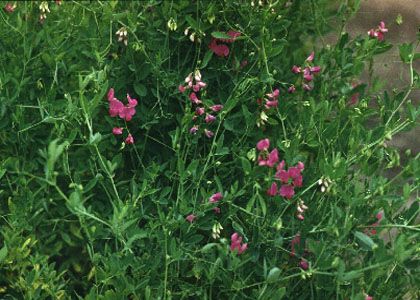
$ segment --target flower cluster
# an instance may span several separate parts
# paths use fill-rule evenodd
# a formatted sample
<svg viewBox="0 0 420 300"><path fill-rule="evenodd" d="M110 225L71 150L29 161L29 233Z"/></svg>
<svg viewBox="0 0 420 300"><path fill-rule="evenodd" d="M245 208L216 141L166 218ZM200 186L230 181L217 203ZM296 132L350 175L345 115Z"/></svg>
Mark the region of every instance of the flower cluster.
<svg viewBox="0 0 420 300"><path fill-rule="evenodd" d="M136 107L138 103L136 99L131 98L128 93L127 96L128 104L125 105L119 100L115 97L113 88L111 88L108 93L107 96L109 104L109 114L112 118L117 116L126 121L130 121L135 114L136 112L135 106ZM123 127L114 127L112 131L113 135L119 135L123 134ZM125 140L125 144L133 144L134 140L133 136L129 133Z"/></svg>
<svg viewBox="0 0 420 300"><path fill-rule="evenodd" d="M4 6L4 11L8 13L13 13L17 5L16 3L13 4L9 2Z"/></svg>
<svg viewBox="0 0 420 300"><path fill-rule="evenodd" d="M302 221L304 220L304 216L303 215L304 213L308 208L305 204L303 200L299 200L297 203L297 218Z"/></svg>
<svg viewBox="0 0 420 300"><path fill-rule="evenodd" d="M302 74L303 81L302 84L303 89L308 91L312 90L314 86L313 84L314 74L316 74L320 72L322 67L318 66L314 66L313 63L314 58L315 54L313 51L305 61L306 65L304 68L300 66L294 65L291 70L293 73L298 74ZM295 88L293 84L289 89L289 93L293 93L295 90Z"/></svg>
<svg viewBox="0 0 420 300"><path fill-rule="evenodd" d="M296 166L288 168L287 172L284 168L285 164L284 160L279 163L278 149L274 148L270 153L268 150L270 146L270 142L268 138L261 140L257 143L257 148L260 152L258 156L258 166L267 166L271 168L277 164L276 169L275 178L279 180L282 184L279 190L278 187L277 182L273 182L267 192L268 196L274 196L278 194L287 199L291 199L295 193L294 188L297 187L301 187L302 185L303 178L301 173L304 169L304 164L300 161Z"/></svg>
<svg viewBox="0 0 420 300"><path fill-rule="evenodd" d="M384 38L384 33L388 32L388 30L385 26L385 23L382 21L381 21L376 29L370 29L368 32L368 36L374 38L375 38L379 41L382 41Z"/></svg>
<svg viewBox="0 0 420 300"><path fill-rule="evenodd" d="M272 109L278 107L278 101L279 93L280 93L279 89L276 89L270 93L266 94L267 98L261 99L257 99L257 103L262 109L258 120L257 121L257 126L260 127L265 124L265 123L268 119L268 117L267 112ZM264 107L263 104L263 100L264 102Z"/></svg>
<svg viewBox="0 0 420 300"><path fill-rule="evenodd" d="M42 1L39 6L39 8L41 12L39 18L39 22L42 24L45 20L47 17L47 13L50 13L50 8L49 10L48 2L46 1Z"/></svg>
<svg viewBox="0 0 420 300"><path fill-rule="evenodd" d="M194 116L193 116L192 120L195 121L202 115L206 124L210 124L216 121L216 117L212 114L222 110L224 106L219 104L208 107L208 111L206 113L206 108L203 104L203 101L199 99L197 93L207 86L207 84L201 80L202 77L200 71L196 70L195 72L188 75L185 80L186 85L179 85L178 90L182 93L189 89L193 89L189 96L189 99L195 108ZM190 129L190 134L196 134L199 130L199 125L193 125ZM210 139L214 134L212 131L205 128L203 133Z"/></svg>
<svg viewBox="0 0 420 300"><path fill-rule="evenodd" d="M128 33L126 28L124 27L122 27L115 33L118 37L118 42L122 42L126 47L128 43Z"/></svg>
<svg viewBox="0 0 420 300"><path fill-rule="evenodd" d="M242 237L236 232L232 234L231 238L231 242L230 249L233 253L236 249L239 256L241 254L247 249L248 245L247 243L242 243Z"/></svg>
<svg viewBox="0 0 420 300"><path fill-rule="evenodd" d="M213 38L208 46L211 51L215 54L220 57L224 57L228 56L230 51L228 45L227 47L226 43L233 43L237 37L239 37L242 33L230 30L226 34L232 38L227 39L219 38Z"/></svg>
<svg viewBox="0 0 420 300"><path fill-rule="evenodd" d="M322 177L318 180L318 184L320 187L320 189L322 193L327 192L329 191L331 187L332 181L329 177Z"/></svg>
<svg viewBox="0 0 420 300"><path fill-rule="evenodd" d="M377 230L374 228L378 226L383 217L383 212L379 212L376 215L376 217L377 221L372 224L371 227L373 227L373 229L365 229L365 234L370 235L375 235L377 234Z"/></svg>
<svg viewBox="0 0 420 300"><path fill-rule="evenodd" d="M217 222L213 225L212 230L212 235L213 239L217 239L220 238L220 234L223 229L222 225L218 222Z"/></svg>

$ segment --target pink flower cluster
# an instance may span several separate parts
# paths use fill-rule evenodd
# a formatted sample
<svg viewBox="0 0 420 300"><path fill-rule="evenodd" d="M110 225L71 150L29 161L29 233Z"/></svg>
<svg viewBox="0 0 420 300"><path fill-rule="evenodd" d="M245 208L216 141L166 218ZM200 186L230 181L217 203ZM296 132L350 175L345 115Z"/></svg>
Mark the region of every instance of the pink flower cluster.
<svg viewBox="0 0 420 300"><path fill-rule="evenodd" d="M128 93L127 96L128 104L125 105L119 100L115 97L114 90L112 87L108 92L107 96L109 104L109 115L112 117L119 117L127 122L131 120L134 115L135 115L136 111L135 107L136 107L138 103L136 99L131 98ZM114 127L112 131L113 135L123 135L123 127ZM134 140L133 136L129 133L125 140L125 144L133 144Z"/></svg>
<svg viewBox="0 0 420 300"><path fill-rule="evenodd" d="M269 93L265 95L269 98L267 99L265 99L265 108L268 109L274 108L278 106L279 89L275 89L272 93Z"/></svg>
<svg viewBox="0 0 420 300"><path fill-rule="evenodd" d="M231 30L226 33L232 38L229 39L213 38L208 46L210 50L218 56L223 57L224 57L228 56L230 51L228 45L224 44L223 43L233 43L237 37L241 35L241 33L239 32L233 31ZM222 43L219 42L224 42Z"/></svg>
<svg viewBox="0 0 420 300"><path fill-rule="evenodd" d="M303 81L302 83L303 89L308 91L312 90L314 86L313 85L314 74L316 74L320 72L322 67L318 66L314 66L313 63L314 58L315 54L313 51L305 61L306 65L307 66L303 68L300 66L294 65L291 70L293 73L298 74L302 73L303 77ZM295 88L293 84L289 89L289 93L293 93L295 90Z"/></svg>
<svg viewBox="0 0 420 300"><path fill-rule="evenodd" d="M373 229L378 226L383 217L383 212L378 212L376 215L376 217L377 221L370 226L374 228L372 229L368 230L369 229L365 229L365 234L370 235L375 235L377 234L377 230L375 229Z"/></svg>
<svg viewBox="0 0 420 300"><path fill-rule="evenodd" d="M208 85L201 80L201 74L199 70L197 70L193 73L190 73L185 80L186 84L185 86L181 85L178 88L181 93L183 93L188 89L193 89L193 92L190 93L189 98L193 106L195 106L195 112L192 120L195 121L202 115L206 124L210 124L216 121L216 117L212 114L222 110L224 106L219 104L208 107L208 111L206 113L206 107L203 106L203 101L198 98L197 93ZM190 134L196 134L199 130L199 125L193 125L190 129ZM213 137L214 133L206 128L204 130L204 134L209 138Z"/></svg>
<svg viewBox="0 0 420 300"><path fill-rule="evenodd" d="M375 38L379 41L382 41L384 38L384 33L388 32L388 30L385 26L385 23L382 21L381 21L376 29L370 29L368 32L368 36L374 38Z"/></svg>
<svg viewBox="0 0 420 300"><path fill-rule="evenodd" d="M291 199L295 193L294 188L302 186L303 177L302 177L301 173L304 169L304 164L300 161L295 167L290 167L286 172L285 168L284 170L285 164L284 160L279 163L279 158L278 151L276 148L269 152L270 142L268 138L261 140L257 143L257 148L260 152L258 156L258 165L263 166L274 167L277 163L275 178L279 180L282 184L279 190L277 183L273 182L269 189L267 191L268 196L274 196L278 194L288 199Z"/></svg>
<svg viewBox="0 0 420 300"><path fill-rule="evenodd" d="M248 245L247 243L242 243L242 237L236 232L232 234L231 238L231 242L230 249L233 253L236 249L239 256L241 254L247 249Z"/></svg>

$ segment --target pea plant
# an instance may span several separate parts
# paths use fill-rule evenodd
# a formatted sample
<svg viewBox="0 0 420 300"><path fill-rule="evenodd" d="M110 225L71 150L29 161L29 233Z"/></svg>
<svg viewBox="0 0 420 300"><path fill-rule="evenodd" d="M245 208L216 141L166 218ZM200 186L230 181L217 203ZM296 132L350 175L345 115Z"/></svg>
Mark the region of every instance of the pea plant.
<svg viewBox="0 0 420 300"><path fill-rule="evenodd" d="M395 28L394 20L381 20L353 38L346 31L346 23L358 11L360 0L349 1L305 0L218 1L182 0L113 1L1 1L0 27L0 298L5 299L414 299L419 298L419 203L418 199L419 155L415 150L400 151L389 143L395 135L417 127L419 110L413 91L420 89L420 78L415 68L420 38L396 46L388 42L387 34ZM389 86L374 67L375 58L397 46L408 80L405 86ZM336 41L327 45L321 37L328 32L335 33Z"/></svg>

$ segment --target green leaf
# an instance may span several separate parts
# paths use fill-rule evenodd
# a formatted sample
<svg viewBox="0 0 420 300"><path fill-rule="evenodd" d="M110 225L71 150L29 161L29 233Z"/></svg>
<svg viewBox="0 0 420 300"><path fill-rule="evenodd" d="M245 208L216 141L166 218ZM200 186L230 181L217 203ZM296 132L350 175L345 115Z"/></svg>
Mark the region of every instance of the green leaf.
<svg viewBox="0 0 420 300"><path fill-rule="evenodd" d="M405 43L399 46L399 52L401 59L404 63L409 63L412 57L413 48L413 44L407 44Z"/></svg>
<svg viewBox="0 0 420 300"><path fill-rule="evenodd" d="M219 39L231 39L232 37L225 33L221 32L213 32L211 33L212 37Z"/></svg>
<svg viewBox="0 0 420 300"><path fill-rule="evenodd" d="M357 239L361 244L363 246L369 250L373 250L377 248L378 247L370 237L363 233L358 231L357 230L354 234Z"/></svg>
<svg viewBox="0 0 420 300"><path fill-rule="evenodd" d="M8 253L8 249L6 245L6 243L0 250L0 263L5 260L5 257L6 259Z"/></svg>
<svg viewBox="0 0 420 300"><path fill-rule="evenodd" d="M281 270L277 267L273 267L269 272L267 277L267 281L268 283L272 283L277 281L281 273Z"/></svg>
<svg viewBox="0 0 420 300"><path fill-rule="evenodd" d="M213 56L213 52L209 50L208 50L205 55L201 64L201 67L200 68L202 69L206 67Z"/></svg>
<svg viewBox="0 0 420 300"><path fill-rule="evenodd" d="M137 95L141 97L142 97L146 96L147 92L147 90L146 86L140 83L136 83L135 85L134 83L134 89Z"/></svg>

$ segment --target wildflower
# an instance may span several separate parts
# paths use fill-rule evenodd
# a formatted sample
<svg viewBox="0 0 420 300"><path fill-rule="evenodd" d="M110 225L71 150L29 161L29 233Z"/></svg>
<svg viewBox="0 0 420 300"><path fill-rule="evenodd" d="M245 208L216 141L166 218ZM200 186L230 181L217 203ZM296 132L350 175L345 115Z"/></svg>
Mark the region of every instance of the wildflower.
<svg viewBox="0 0 420 300"><path fill-rule="evenodd" d="M314 87L305 83L303 85L303 89L307 91L311 91L313 88Z"/></svg>
<svg viewBox="0 0 420 300"><path fill-rule="evenodd" d="M369 37L375 38L379 41L382 41L384 38L384 33L388 32L388 30L385 26L385 23L382 21L381 21L376 29L370 29L368 32Z"/></svg>
<svg viewBox="0 0 420 300"><path fill-rule="evenodd" d="M365 296L365 300L373 300L373 297L366 294Z"/></svg>
<svg viewBox="0 0 420 300"><path fill-rule="evenodd" d="M189 222L192 223L196 218L197 217L193 214L188 215L185 219Z"/></svg>
<svg viewBox="0 0 420 300"><path fill-rule="evenodd" d="M218 222L217 222L213 225L212 230L212 236L215 240L216 239L220 238L220 234L223 229L222 225Z"/></svg>
<svg viewBox="0 0 420 300"><path fill-rule="evenodd" d="M122 102L115 98L113 98L113 99L109 101L109 113L111 117L116 117L124 108L124 106Z"/></svg>
<svg viewBox="0 0 420 300"><path fill-rule="evenodd" d="M288 89L288 93L290 93L290 94L295 92L296 90L295 86L293 85L291 85Z"/></svg>
<svg viewBox="0 0 420 300"><path fill-rule="evenodd" d="M216 117L212 115L208 114L207 114L205 118L205 122L207 123L211 123L215 121L216 119Z"/></svg>
<svg viewBox="0 0 420 300"><path fill-rule="evenodd" d="M181 93L184 93L186 89L187 88L182 85L180 85L179 84L178 89Z"/></svg>
<svg viewBox="0 0 420 300"><path fill-rule="evenodd" d="M308 262L306 260L302 259L299 263L299 267L303 270L308 270L309 266Z"/></svg>
<svg viewBox="0 0 420 300"><path fill-rule="evenodd" d="M256 146L259 151L263 151L268 149L270 145L270 142L268 138L261 140L257 143L257 146Z"/></svg>
<svg viewBox="0 0 420 300"><path fill-rule="evenodd" d="M126 47L128 43L128 33L126 28L125 27L121 27L116 33L116 34L118 37L118 42L123 42Z"/></svg>
<svg viewBox="0 0 420 300"><path fill-rule="evenodd" d="M276 182L273 182L271 186L267 191L267 195L273 197L276 195L277 195L277 187L278 189Z"/></svg>
<svg viewBox="0 0 420 300"><path fill-rule="evenodd" d="M276 89L271 93L266 94L266 96L267 96L271 99L277 99L279 95L279 91L280 90Z"/></svg>
<svg viewBox="0 0 420 300"><path fill-rule="evenodd" d="M222 198L223 200L223 196L221 192L218 192L214 194L209 198L209 202L212 203L216 203L220 201Z"/></svg>
<svg viewBox="0 0 420 300"><path fill-rule="evenodd" d="M42 1L40 4L39 8L41 12L39 18L40 23L42 24L45 20L47 17L47 13L50 13L49 6L47 1Z"/></svg>
<svg viewBox="0 0 420 300"><path fill-rule="evenodd" d="M177 24L175 20L171 17L168 21L167 24L167 28L168 26L169 30L174 31L176 31L177 27Z"/></svg>
<svg viewBox="0 0 420 300"><path fill-rule="evenodd" d="M214 112L217 112L223 109L223 105L219 105L221 104L217 105L214 105L209 108Z"/></svg>
<svg viewBox="0 0 420 300"><path fill-rule="evenodd" d="M294 65L292 68L292 72L296 74L301 73L301 67Z"/></svg>
<svg viewBox="0 0 420 300"><path fill-rule="evenodd" d="M205 112L205 111L204 107L197 107L195 111L195 114L199 116L203 115Z"/></svg>
<svg viewBox="0 0 420 300"><path fill-rule="evenodd" d="M192 92L189 97L189 99L190 99L192 103L197 105L202 103L202 101L198 99L197 95L193 92Z"/></svg>
<svg viewBox="0 0 420 300"><path fill-rule="evenodd" d="M221 213L221 209L218 207L214 207L213 210L216 214L220 214Z"/></svg>
<svg viewBox="0 0 420 300"><path fill-rule="evenodd" d="M305 204L303 200L299 200L297 204L297 217L298 219L303 221L304 219L303 213L309 208L305 205Z"/></svg>
<svg viewBox="0 0 420 300"><path fill-rule="evenodd" d="M306 60L308 62L312 62L314 58L315 53L313 52L315 51L311 52L311 53Z"/></svg>
<svg viewBox="0 0 420 300"><path fill-rule="evenodd" d="M205 129L204 128L204 132L207 137L210 138L214 136L214 133L212 131Z"/></svg>
<svg viewBox="0 0 420 300"><path fill-rule="evenodd" d="M239 255L243 253L247 249L248 245L247 243L242 244L242 237L236 232L232 234L231 238L231 242L230 249L232 252L236 250L237 250L238 254Z"/></svg>
<svg viewBox="0 0 420 300"><path fill-rule="evenodd" d="M256 122L257 126L257 127L261 127L261 126L265 125L265 123L268 119L268 118L267 114L263 111L261 111L259 118Z"/></svg>
<svg viewBox="0 0 420 300"><path fill-rule="evenodd" d="M121 135L123 132L123 128L121 127L115 127L112 129L112 133L115 135Z"/></svg>
<svg viewBox="0 0 420 300"><path fill-rule="evenodd" d="M283 185L280 187L279 194L283 197L290 199L294 196L295 192L294 190L294 186L293 186L289 184L287 185Z"/></svg>
<svg viewBox="0 0 420 300"><path fill-rule="evenodd" d="M189 129L191 130L189 130L191 134L196 134L199 128L197 125L195 125L191 128Z"/></svg>
<svg viewBox="0 0 420 300"><path fill-rule="evenodd" d="M326 178L322 177L318 180L318 186L319 184L322 193L329 191L330 187L330 186L332 183L331 179L327 177Z"/></svg>
<svg viewBox="0 0 420 300"><path fill-rule="evenodd" d="M231 30L226 33L232 38L228 39L223 39L212 38L212 39L208 47L214 53L218 56L222 57L224 56L225 57L229 55L229 48L227 45L223 44L218 44L218 42L229 43L233 43L237 37L241 35L241 33L239 32L233 31Z"/></svg>
<svg viewBox="0 0 420 300"><path fill-rule="evenodd" d="M276 100L271 101L267 100L266 101L265 107L268 109L270 108L277 107L278 105L278 101Z"/></svg>
<svg viewBox="0 0 420 300"><path fill-rule="evenodd" d="M272 167L277 163L279 159L278 154L278 150L276 149L274 149L269 153L267 161L267 166Z"/></svg>
<svg viewBox="0 0 420 300"><path fill-rule="evenodd" d="M300 233L297 233L294 237L291 242L291 254L289 255L294 256L295 256L296 250L295 246L296 244L300 246L301 240L301 238Z"/></svg>
<svg viewBox="0 0 420 300"><path fill-rule="evenodd" d="M126 120L126 121L130 121L135 113L136 113L135 107L136 107L138 103L136 99L132 99L127 93L127 96L128 104L121 109L119 113L119 117Z"/></svg>
<svg viewBox="0 0 420 300"><path fill-rule="evenodd" d="M130 134L129 133L126 139L125 138L125 143L128 144L134 144L134 139L132 135Z"/></svg>
<svg viewBox="0 0 420 300"><path fill-rule="evenodd" d="M12 4L10 2L6 3L6 4L4 8L4 11L9 13L13 13L17 5L15 4L17 3Z"/></svg>

